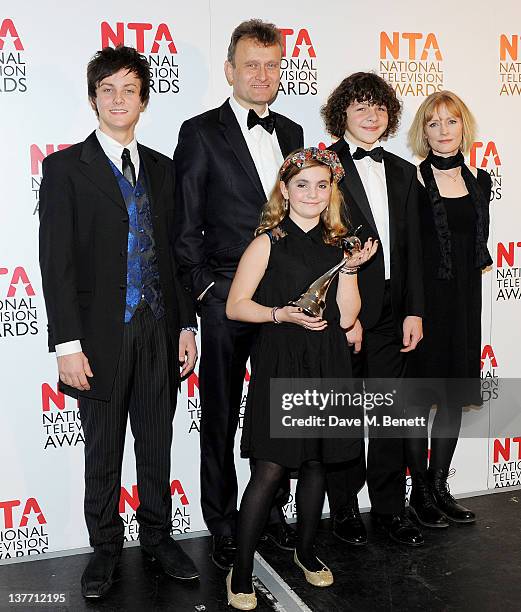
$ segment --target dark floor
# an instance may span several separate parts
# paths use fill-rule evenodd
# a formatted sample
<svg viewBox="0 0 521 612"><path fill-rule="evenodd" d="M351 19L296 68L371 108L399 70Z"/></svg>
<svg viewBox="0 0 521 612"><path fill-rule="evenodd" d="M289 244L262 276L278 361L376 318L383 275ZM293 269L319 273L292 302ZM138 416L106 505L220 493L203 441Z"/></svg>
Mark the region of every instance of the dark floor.
<svg viewBox="0 0 521 612"><path fill-rule="evenodd" d="M317 552L319 557L332 568L336 583L328 589L314 588L306 583L300 571L293 565L291 553L282 552L270 544L262 544L258 551L313 612L396 610L402 611L415 610L434 611L451 610L480 612L521 609L521 491L510 492L471 498L465 503L479 515L476 525L453 526L445 530L423 530L427 541L423 548L409 549L388 541L385 536L373 530L366 515L371 543L365 547L349 547L336 540L329 530L329 521L322 522ZM20 606L9 608L5 594L9 592L67 592L69 600L66 608L52 607L52 611L67 610L75 612L85 610L140 612L167 610L209 612L228 610L224 583L225 573L213 566L208 556L208 537L181 541L182 547L195 561L201 572L201 581L181 583L159 574L156 567L142 558L139 548L127 548L123 553L119 580L104 601L95 604L84 602L79 591L80 577L86 562L86 555L80 555L1 566L0 573L1 610L32 610L39 609ZM259 612L274 609L261 595L258 607Z"/></svg>

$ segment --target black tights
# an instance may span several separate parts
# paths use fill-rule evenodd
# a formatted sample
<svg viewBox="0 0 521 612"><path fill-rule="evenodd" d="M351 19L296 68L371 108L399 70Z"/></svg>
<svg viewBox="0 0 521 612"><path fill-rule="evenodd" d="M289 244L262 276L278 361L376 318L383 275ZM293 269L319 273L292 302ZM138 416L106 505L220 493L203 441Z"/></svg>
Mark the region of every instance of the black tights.
<svg viewBox="0 0 521 612"><path fill-rule="evenodd" d="M431 452L429 461L427 460L428 452L428 431L426 426L424 436L420 438L412 438L406 440L407 463L412 476L418 473L424 473L427 469L427 463L432 470L443 469L448 471L454 455L461 427L462 411L461 407L449 406L445 404L438 407L433 421L431 433ZM426 419L427 424L430 410L422 414ZM420 411L412 411L413 416L420 415Z"/></svg>
<svg viewBox="0 0 521 612"><path fill-rule="evenodd" d="M432 470L443 469L448 472L454 455L461 427L462 417L462 407L446 406L438 407L433 423L431 434L431 453L429 462L429 466Z"/></svg>
<svg viewBox="0 0 521 612"><path fill-rule="evenodd" d="M269 461L257 460L249 482L242 498L238 520L237 539L237 553L232 576L232 592L237 593L252 593L251 581L255 549L267 521L275 495L286 472L286 467ZM309 461L302 464L299 471L296 493L297 515L298 519L297 528L297 554L300 562L309 570L316 571L322 567L316 559L313 548L315 537L323 506L325 491L325 466L317 461Z"/></svg>

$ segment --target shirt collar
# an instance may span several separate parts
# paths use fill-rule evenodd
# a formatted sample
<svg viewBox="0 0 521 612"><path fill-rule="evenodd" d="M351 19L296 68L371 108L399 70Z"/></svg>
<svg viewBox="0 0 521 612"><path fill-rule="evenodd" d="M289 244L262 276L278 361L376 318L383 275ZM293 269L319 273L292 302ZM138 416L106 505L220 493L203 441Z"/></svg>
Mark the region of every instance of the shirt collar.
<svg viewBox="0 0 521 612"><path fill-rule="evenodd" d="M237 101L233 95L229 99L229 103L242 129L248 130L247 124L247 120L249 109L245 108ZM267 104L265 111L260 117L266 117L269 113L269 108Z"/></svg>
<svg viewBox="0 0 521 612"><path fill-rule="evenodd" d="M124 148L129 150L131 159L136 167L136 162L139 158L137 143L135 137L131 142L124 146L98 128L96 130L96 136L104 152L117 167L121 167L121 156Z"/></svg>
<svg viewBox="0 0 521 612"><path fill-rule="evenodd" d="M348 135L344 134L344 140L348 143L351 154L352 155L356 150L359 146L351 141L347 136ZM371 149L381 146L380 142L378 139L370 148L369 150L373 150Z"/></svg>

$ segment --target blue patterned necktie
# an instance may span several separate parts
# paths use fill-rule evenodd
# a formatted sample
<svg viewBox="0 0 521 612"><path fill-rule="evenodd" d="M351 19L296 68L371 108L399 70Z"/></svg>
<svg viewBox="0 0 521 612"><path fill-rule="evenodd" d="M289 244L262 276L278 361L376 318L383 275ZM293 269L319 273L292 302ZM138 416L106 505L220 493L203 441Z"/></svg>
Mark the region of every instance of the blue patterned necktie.
<svg viewBox="0 0 521 612"><path fill-rule="evenodd" d="M136 179L135 170L134 166L131 160L130 151L126 148L124 148L121 156L122 162L122 173L126 180L134 187L136 183Z"/></svg>

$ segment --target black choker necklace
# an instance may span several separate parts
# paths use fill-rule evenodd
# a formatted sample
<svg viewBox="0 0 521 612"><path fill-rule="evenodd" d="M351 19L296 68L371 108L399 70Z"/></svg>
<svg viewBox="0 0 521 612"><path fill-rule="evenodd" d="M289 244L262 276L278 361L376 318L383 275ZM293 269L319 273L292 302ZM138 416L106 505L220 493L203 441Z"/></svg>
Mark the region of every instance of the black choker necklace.
<svg viewBox="0 0 521 612"><path fill-rule="evenodd" d="M435 155L431 150L427 158L428 162L432 164L436 169L441 170L449 170L458 167L462 166L464 163L464 159L463 155L460 150L456 155L449 157L444 157Z"/></svg>

